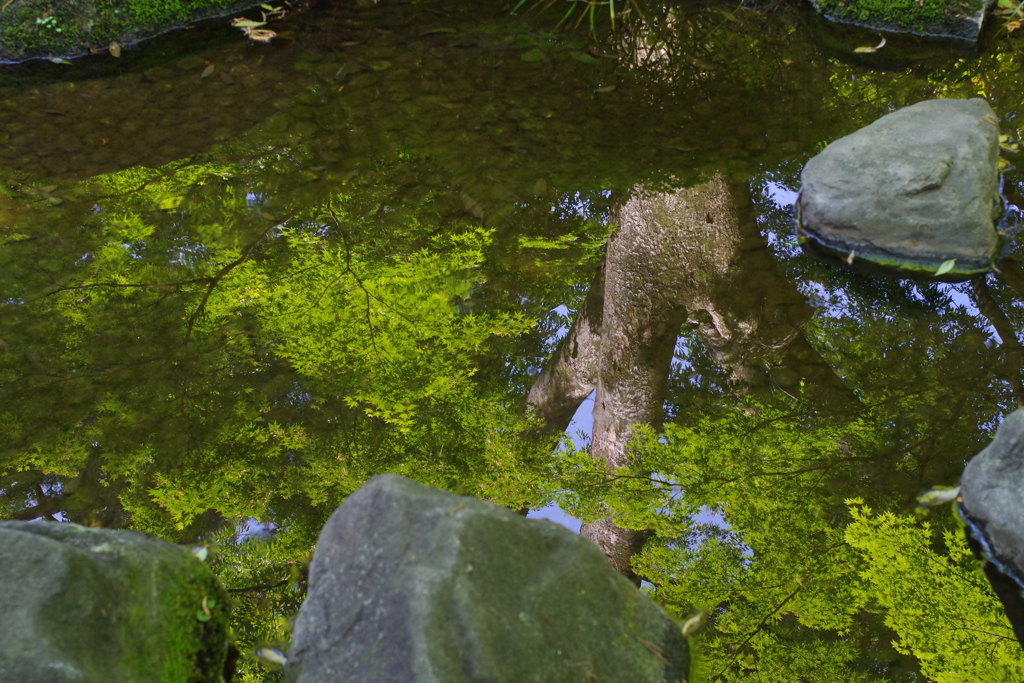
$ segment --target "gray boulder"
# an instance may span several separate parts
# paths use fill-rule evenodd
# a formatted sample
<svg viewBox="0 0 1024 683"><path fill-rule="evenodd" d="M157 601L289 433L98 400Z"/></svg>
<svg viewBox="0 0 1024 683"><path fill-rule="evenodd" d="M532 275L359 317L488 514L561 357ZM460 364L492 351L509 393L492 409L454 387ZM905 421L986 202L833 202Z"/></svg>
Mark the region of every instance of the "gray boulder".
<svg viewBox="0 0 1024 683"><path fill-rule="evenodd" d="M88 528L73 524L7 521L0 525L0 681L23 683L121 683L151 681L166 683L217 683L223 674L227 636L226 596L210 571L187 549L137 533Z"/></svg>
<svg viewBox="0 0 1024 683"><path fill-rule="evenodd" d="M285 680L313 683L541 683L591 680L628 683L681 681L688 679L689 651L677 625L609 565L600 550L590 541L547 521L526 519L495 504L432 489L395 475L375 476L343 503L322 530L310 569L309 594L297 618Z"/></svg>
<svg viewBox="0 0 1024 683"><path fill-rule="evenodd" d="M955 263L944 279L963 279L989 270L1000 243L994 223L1002 207L998 189L999 128L997 119L985 100L929 100L895 111L850 135L836 141L807 163L801 176L802 188L797 204L798 236L810 251L839 259L843 264L880 266L901 275L934 275L947 260Z"/></svg>
<svg viewBox="0 0 1024 683"><path fill-rule="evenodd" d="M1024 644L1024 532L1024 410L1017 410L1005 418L991 444L971 460L965 469L960 485L960 512L966 524L969 545L984 562L983 569L997 595L1002 601L1018 639Z"/></svg>

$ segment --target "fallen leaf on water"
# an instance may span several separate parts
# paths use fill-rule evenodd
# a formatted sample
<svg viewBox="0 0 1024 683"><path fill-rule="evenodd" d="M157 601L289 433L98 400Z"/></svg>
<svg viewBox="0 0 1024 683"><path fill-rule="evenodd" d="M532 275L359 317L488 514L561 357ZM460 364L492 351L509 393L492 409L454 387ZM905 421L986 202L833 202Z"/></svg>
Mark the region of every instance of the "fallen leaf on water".
<svg viewBox="0 0 1024 683"><path fill-rule="evenodd" d="M72 63L68 60L64 58L55 57L50 59L50 61L56 64L62 64L67 65Z"/></svg>
<svg viewBox="0 0 1024 683"><path fill-rule="evenodd" d="M783 59L782 62L785 65L791 65L795 62L793 60Z"/></svg>
<svg viewBox="0 0 1024 683"><path fill-rule="evenodd" d="M267 24L264 22L250 20L240 17L232 20L231 25L235 27L243 29L248 28L256 28Z"/></svg>
<svg viewBox="0 0 1024 683"><path fill-rule="evenodd" d="M113 57L118 58L121 56L121 46L115 41L111 41L108 47L109 52Z"/></svg>
<svg viewBox="0 0 1024 683"><path fill-rule="evenodd" d="M273 38L277 36L275 31L264 29L247 29L246 32L247 36L253 41L267 43Z"/></svg>
<svg viewBox="0 0 1024 683"><path fill-rule="evenodd" d="M943 262L936 271L934 275L939 276L949 272L954 268L956 263L956 259L950 259Z"/></svg>
<svg viewBox="0 0 1024 683"><path fill-rule="evenodd" d="M201 75L201 78L206 78L213 74L215 70L215 65L211 63L205 68Z"/></svg>
<svg viewBox="0 0 1024 683"><path fill-rule="evenodd" d="M615 85L610 85L595 89L595 92L600 93L609 93L615 90L618 87Z"/></svg>
<svg viewBox="0 0 1024 683"><path fill-rule="evenodd" d="M351 47L356 46L361 44L361 41L344 41L340 43L341 48L342 47Z"/></svg>
<svg viewBox="0 0 1024 683"><path fill-rule="evenodd" d="M878 45L871 47L858 47L854 49L854 53L873 53L885 46L887 40L883 37Z"/></svg>
<svg viewBox="0 0 1024 683"><path fill-rule="evenodd" d="M287 658L283 652L277 648L263 647L256 650L256 656L266 660L284 666L287 662Z"/></svg>

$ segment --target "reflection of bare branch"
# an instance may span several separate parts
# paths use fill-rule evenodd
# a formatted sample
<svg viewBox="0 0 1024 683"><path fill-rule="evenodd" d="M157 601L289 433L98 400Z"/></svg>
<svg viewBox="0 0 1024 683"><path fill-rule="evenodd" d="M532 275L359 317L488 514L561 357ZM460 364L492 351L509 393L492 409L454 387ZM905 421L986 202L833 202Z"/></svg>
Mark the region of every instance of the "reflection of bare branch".
<svg viewBox="0 0 1024 683"><path fill-rule="evenodd" d="M276 224L267 228L241 250L239 257L230 263L224 266L213 276L208 279L207 289L195 310L189 317L186 327L186 344L191 337L195 324L205 307L216 286L234 269L246 261L255 249L273 229L279 228L282 224Z"/></svg>
<svg viewBox="0 0 1024 683"><path fill-rule="evenodd" d="M246 593L261 592L281 587L289 584L291 580L287 578L272 584L266 584L241 588L231 588L225 590L230 593Z"/></svg>
<svg viewBox="0 0 1024 683"><path fill-rule="evenodd" d="M547 428L554 432L564 432L568 427L575 412L597 385L604 298L603 263L594 279L570 329L551 358L533 382L527 398L529 408L543 419Z"/></svg>
<svg viewBox="0 0 1024 683"><path fill-rule="evenodd" d="M721 680L723 675L731 668L742 648L766 625L768 621L784 607L803 588L802 584L798 584L794 590L789 594L777 605L751 630L743 641L733 648L731 655L722 670L720 671L710 679L710 683Z"/></svg>
<svg viewBox="0 0 1024 683"><path fill-rule="evenodd" d="M1011 385L1018 407L1024 407L1024 382L1022 382L1020 367L1024 351L1011 322L992 296L984 277L979 277L972 281L972 290L976 304L979 310L989 321L1002 339L1004 351L1003 365L1002 370L1006 375L1003 379Z"/></svg>

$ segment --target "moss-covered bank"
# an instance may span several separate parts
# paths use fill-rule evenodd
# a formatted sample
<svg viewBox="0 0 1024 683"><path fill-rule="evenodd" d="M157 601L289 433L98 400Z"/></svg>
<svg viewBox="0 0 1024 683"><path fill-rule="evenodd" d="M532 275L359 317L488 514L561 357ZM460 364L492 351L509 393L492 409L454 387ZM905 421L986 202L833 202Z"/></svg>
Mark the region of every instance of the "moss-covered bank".
<svg viewBox="0 0 1024 683"><path fill-rule="evenodd" d="M830 19L857 24L881 30L939 37L950 37L973 41L977 39L985 13L991 4L990 0L814 0L814 4L823 15Z"/></svg>
<svg viewBox="0 0 1024 683"><path fill-rule="evenodd" d="M13 0L0 6L0 62L16 62L34 58L64 58L87 54L90 47L105 48L113 41L125 45L204 19L229 14L259 4L251 0L65 0L59 3L48 0Z"/></svg>

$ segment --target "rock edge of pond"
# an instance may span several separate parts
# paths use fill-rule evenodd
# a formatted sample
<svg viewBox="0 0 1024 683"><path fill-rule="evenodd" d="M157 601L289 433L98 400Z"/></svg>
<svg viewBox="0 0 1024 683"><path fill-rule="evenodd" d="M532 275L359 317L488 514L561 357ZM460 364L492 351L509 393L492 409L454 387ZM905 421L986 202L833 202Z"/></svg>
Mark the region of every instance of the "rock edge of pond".
<svg viewBox="0 0 1024 683"><path fill-rule="evenodd" d="M17 63L37 59L63 60L86 55L98 51L106 51L112 42L125 46L171 31L189 26L194 22L226 16L261 4L252 0L72 0L55 3L50 0L15 0L5 4L0 12L0 63Z"/></svg>
<svg viewBox="0 0 1024 683"><path fill-rule="evenodd" d="M812 0L812 4L820 16L832 22L850 24L873 30L895 33L903 33L932 38L945 38L974 43L978 40L988 12L995 0Z"/></svg>
<svg viewBox="0 0 1024 683"><path fill-rule="evenodd" d="M806 164L801 175L802 188L797 203L797 236L810 253L836 261L842 266L905 277L960 280L987 272L992 266L1001 241L995 223L1003 205L999 193L999 122L989 104L980 98L927 100L895 111L845 137L835 140Z"/></svg>

